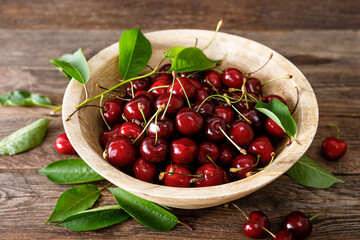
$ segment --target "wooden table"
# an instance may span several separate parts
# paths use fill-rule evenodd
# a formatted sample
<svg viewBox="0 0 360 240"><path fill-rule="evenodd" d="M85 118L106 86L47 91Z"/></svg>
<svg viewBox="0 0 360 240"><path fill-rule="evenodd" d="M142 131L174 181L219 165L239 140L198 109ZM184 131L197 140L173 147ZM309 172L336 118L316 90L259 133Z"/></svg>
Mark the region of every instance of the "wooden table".
<svg viewBox="0 0 360 240"><path fill-rule="evenodd" d="M105 47L118 40L123 30L141 26L144 32L164 29L185 28L214 29L219 18L225 18L222 31L246 37L262 43L274 49L289 59L303 71L314 89L319 103L320 119L317 135L306 154L346 182L324 190L311 189L299 185L285 175L257 192L235 202L248 213L254 210L261 210L267 213L272 223L272 230L277 231L285 215L294 210L301 210L309 216L326 209L327 213L314 220L314 229L309 239L360 239L360 160L359 156L360 130L360 31L360 5L358 1L285 1L254 1L250 0L236 1L196 1L192 0L164 1L149 0L145 1L87 1L83 0L41 1L0 0L0 94L19 89L48 95L55 105L60 105L68 81L47 61L64 53L73 52L80 46L88 59ZM44 143L38 147L25 153L14 156L0 156L0 239L172 239L246 239L242 231L243 217L233 207L227 208L221 206L199 210L173 210L176 215L195 229L191 232L179 225L172 231L165 233L153 231L132 220L101 230L81 233L44 224L52 211L59 195L71 186L54 184L35 171L56 160L66 158L54 149L54 140L64 130L59 116L48 116L49 109L5 107L0 107L0 139L41 117L52 118ZM341 138L348 143L348 151L345 157L337 162L326 162L320 154L321 144L324 138L335 134L335 130L327 126L328 122L339 125L342 131ZM97 205L109 205L116 203L109 192L104 192ZM104 186L106 182L102 181L97 186Z"/></svg>

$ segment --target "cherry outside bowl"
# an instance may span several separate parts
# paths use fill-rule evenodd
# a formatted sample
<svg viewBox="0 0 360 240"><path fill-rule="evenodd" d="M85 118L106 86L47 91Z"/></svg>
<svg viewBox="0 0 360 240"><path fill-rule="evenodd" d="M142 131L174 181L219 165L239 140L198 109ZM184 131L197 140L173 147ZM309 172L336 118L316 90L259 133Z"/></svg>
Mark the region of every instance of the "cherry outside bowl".
<svg viewBox="0 0 360 240"><path fill-rule="evenodd" d="M211 59L223 59L220 69L231 67L237 67L244 72L251 72L263 64L272 52L273 57L266 67L254 75L262 81L289 74L293 75L293 79L279 80L266 85L263 89L264 95L275 94L281 95L287 102L291 109L295 107L297 96L295 87L299 88L300 96L298 105L293 115L298 129L296 136L297 142L293 142L290 146L286 146L286 138L276 149L276 157L273 163L264 170L245 179L217 186L198 188L177 188L157 185L141 181L123 173L108 163L102 156L103 150L99 143L99 136L104 129L104 125L98 108L86 108L81 110L69 121L65 121L68 115L74 111L75 107L85 99L84 89L82 85L74 80L70 82L66 90L63 101L63 122L65 130L70 141L82 159L102 176L117 186L138 196L154 202L172 207L188 209L204 208L219 205L245 196L265 186L286 172L307 150L315 135L318 123L318 109L316 97L309 83L303 74L290 62L285 58L271 49L254 41L241 37L223 33L218 33L215 40L209 48L205 50L205 54ZM145 34L152 44L153 53L149 65L155 67L163 57L163 51L175 46L182 46L189 47L194 45L196 37L198 41L198 48L203 48L211 39L214 33L210 31L198 30L165 30ZM97 83L105 87L113 87L121 76L118 69L118 42L101 51L89 60L90 74L90 79L87 85L90 98L104 91L96 87ZM99 100L92 102L99 105Z"/></svg>

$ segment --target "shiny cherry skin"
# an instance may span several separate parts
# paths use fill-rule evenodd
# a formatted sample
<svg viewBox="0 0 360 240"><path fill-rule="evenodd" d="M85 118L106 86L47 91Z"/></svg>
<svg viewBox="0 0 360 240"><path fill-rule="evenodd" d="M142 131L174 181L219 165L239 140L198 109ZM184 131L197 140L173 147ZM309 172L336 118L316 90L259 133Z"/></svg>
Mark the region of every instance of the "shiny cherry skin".
<svg viewBox="0 0 360 240"><path fill-rule="evenodd" d="M144 90L147 91L151 85L152 81L151 78L142 78L140 79L139 79L132 81L134 93L135 93L140 90ZM132 97L131 83L129 82L126 87L126 94L128 97Z"/></svg>
<svg viewBox="0 0 360 240"><path fill-rule="evenodd" d="M166 64L165 64L162 66L161 67L159 70L159 72L168 72L170 70L171 66L171 65L172 64L168 63Z"/></svg>
<svg viewBox="0 0 360 240"><path fill-rule="evenodd" d="M141 143L140 148L140 153L143 158L148 161L154 163L160 162L165 160L168 155L169 148L166 140L159 138L158 138L156 144L155 141L155 137L148 137Z"/></svg>
<svg viewBox="0 0 360 240"><path fill-rule="evenodd" d="M119 134L129 137L132 141L136 139L139 136L143 129L139 126L136 124L132 122L126 122L121 125L121 126L118 133ZM142 135L141 135L139 139L134 143L136 146L140 146L141 142L145 139L146 136L144 134Z"/></svg>
<svg viewBox="0 0 360 240"><path fill-rule="evenodd" d="M265 115L255 109L246 109L241 111L242 115L250 121L251 121L251 123L250 125L256 133L263 131L265 123ZM241 118L243 117L239 115L239 119L246 122L245 119Z"/></svg>
<svg viewBox="0 0 360 240"><path fill-rule="evenodd" d="M243 74L241 71L235 68L228 68L223 72L222 79L222 83L225 87L230 88L232 88L241 89L243 82L244 75Z"/></svg>
<svg viewBox="0 0 360 240"><path fill-rule="evenodd" d="M145 160L144 158L140 157L134 162L133 167L133 172L136 178L140 180L148 182L152 182L154 179L156 175L157 169L155 164Z"/></svg>
<svg viewBox="0 0 360 240"><path fill-rule="evenodd" d="M213 162L216 162L219 156L219 150L218 146L214 143L210 142L201 142L198 147L199 148L197 160L198 165L202 165L207 163L211 163L211 161L207 158L210 157Z"/></svg>
<svg viewBox="0 0 360 240"><path fill-rule="evenodd" d="M176 132L176 128L175 124L173 120L168 118L164 118L162 119L158 119L157 122L157 126L155 125L155 121L152 121L149 125L147 129L149 136L156 136L156 131L157 133L159 138L165 139L169 139L173 137Z"/></svg>
<svg viewBox="0 0 360 240"><path fill-rule="evenodd" d="M55 147L58 152L62 154L67 155L76 154L76 152L72 145L71 144L66 134L67 133L62 133L56 138L55 143Z"/></svg>
<svg viewBox="0 0 360 240"><path fill-rule="evenodd" d="M241 169L243 170L236 171L235 174L238 179L242 179L247 177L249 173L253 173L257 166L256 163L256 158L248 154L246 155L239 155L232 160L232 168L236 168Z"/></svg>
<svg viewBox="0 0 360 240"><path fill-rule="evenodd" d="M153 101L154 103L154 99L153 95L152 95L148 92L144 90L140 90L136 92L135 91L135 96L137 96L143 94L150 98L152 103Z"/></svg>
<svg viewBox="0 0 360 240"><path fill-rule="evenodd" d="M242 93L240 92L234 92L233 97L236 99L241 99L243 100L239 101L233 105L240 111L250 109L254 109L256 104L256 102L255 101L251 101L251 99L248 95L247 98L247 102L244 96L241 98L242 95ZM252 94L251 95L256 99L258 99L259 98Z"/></svg>
<svg viewBox="0 0 360 240"><path fill-rule="evenodd" d="M220 128L226 132L227 130L225 120L217 116L212 116L206 119L204 128L203 133L206 139L213 142L219 143L225 140L226 138L222 131L221 132Z"/></svg>
<svg viewBox="0 0 360 240"><path fill-rule="evenodd" d="M173 94L174 94L180 97L185 101L186 101L186 99L184 91L185 89L185 91L187 96L189 100L193 98L195 95L195 88L189 79L185 77L179 77L179 78L175 80L174 86L172 89L172 85L170 85L167 91L168 93L173 92ZM184 90L183 89L182 87L183 85L184 88ZM180 85L181 82L182 85Z"/></svg>
<svg viewBox="0 0 360 240"><path fill-rule="evenodd" d="M261 227L263 227L269 230L270 226L270 223L268 218L263 212L259 211L252 211L249 216L249 220L244 223L243 227L243 231L245 235L251 238L257 239L264 238L268 233Z"/></svg>
<svg viewBox="0 0 360 240"><path fill-rule="evenodd" d="M135 119L140 121L142 122L143 121L143 117L139 109L139 104L141 104L142 105L145 118L148 119L150 118L153 112L153 105L150 98L147 96L142 94L133 98L131 101L127 102L124 108L124 112L127 119L131 121Z"/></svg>
<svg viewBox="0 0 360 240"><path fill-rule="evenodd" d="M106 130L101 134L99 139L100 145L104 148L105 148L108 142L113 136L117 135L121 126L121 124L116 124L112 126L111 130Z"/></svg>
<svg viewBox="0 0 360 240"><path fill-rule="evenodd" d="M177 129L181 134L188 135L192 135L198 133L202 130L203 124L203 119L201 115L194 110L189 108L183 108L176 114L175 121Z"/></svg>
<svg viewBox="0 0 360 240"><path fill-rule="evenodd" d="M180 97L173 94L171 97L171 99L168 108L166 112L166 116L172 117L175 116L178 111L184 107L184 102ZM167 105L169 101L170 94L168 93L165 94L160 96L159 96L155 102L155 109L158 110L163 104Z"/></svg>
<svg viewBox="0 0 360 240"><path fill-rule="evenodd" d="M193 100L196 102L202 101L204 100L208 97L209 97L211 92L209 88L205 87L200 87L202 88L199 88L196 92Z"/></svg>
<svg viewBox="0 0 360 240"><path fill-rule="evenodd" d="M209 163L201 166L195 171L194 175L198 175L203 176L196 181L195 180L194 186L196 187L200 187L213 186L223 184L224 178L223 174L223 169L219 166L217 166L211 163Z"/></svg>
<svg viewBox="0 0 360 240"><path fill-rule="evenodd" d="M131 141L128 137L122 136L115 136L109 143L107 147L107 159L109 162L111 164L118 167L124 167L136 161L137 157L137 151L133 145L132 145Z"/></svg>
<svg viewBox="0 0 360 240"><path fill-rule="evenodd" d="M171 84L171 79L165 78L154 81L154 82L150 87L149 89L155 88L156 87L167 86ZM164 94L167 93L167 88L169 87L162 87L164 88L159 88L151 90L150 93L151 94L152 94L155 99ZM170 76L168 74L164 74L166 76ZM163 73L162 75L160 75L157 77L163 76ZM156 79L155 77L154 80Z"/></svg>
<svg viewBox="0 0 360 240"><path fill-rule="evenodd" d="M248 78L245 84L246 90L247 92L255 95L258 96L262 94L262 85L259 79L253 77L249 77L251 78Z"/></svg>
<svg viewBox="0 0 360 240"><path fill-rule="evenodd" d="M213 89L214 86L217 89L221 89L222 85L221 76L217 71L210 71L204 76L203 81L204 86L209 87L207 88Z"/></svg>
<svg viewBox="0 0 360 240"><path fill-rule="evenodd" d="M193 105L194 110L195 110L201 114L208 113L212 113L214 110L215 106L213 102L209 100L208 100L203 103L202 102L204 101L201 101L195 102L194 107ZM202 104L199 110L197 111L198 107L199 109L200 104Z"/></svg>
<svg viewBox="0 0 360 240"><path fill-rule="evenodd" d="M274 136L280 138L285 137L286 135L286 134L282 128L274 122L271 118L267 118L265 122L265 126L266 132L272 136Z"/></svg>
<svg viewBox="0 0 360 240"><path fill-rule="evenodd" d="M242 147L249 145L254 138L254 132L250 125L247 123L240 121L235 121L231 126L228 132L229 137L239 146Z"/></svg>
<svg viewBox="0 0 360 240"><path fill-rule="evenodd" d="M122 121L123 107L124 104L122 100L116 99L112 100L110 100L105 103L103 107L103 115L107 123L111 126Z"/></svg>
<svg viewBox="0 0 360 240"><path fill-rule="evenodd" d="M165 186L178 187L189 187L191 184L191 179L192 179L190 170L187 168L183 166L181 166L177 164L171 164L166 167L165 172L167 172L164 177L164 184ZM187 175L182 175L185 174Z"/></svg>
<svg viewBox="0 0 360 240"><path fill-rule="evenodd" d="M277 99L283 103L283 104L287 105L286 101L280 96L273 94L274 95L270 95L266 96L264 100L266 100L263 102L270 102L274 99L276 98Z"/></svg>
<svg viewBox="0 0 360 240"><path fill-rule="evenodd" d="M287 215L283 223L283 229L287 230L293 233L293 234L296 239L301 239L305 238L311 234L312 230L312 224L308 217L305 216L303 212L297 211L293 211Z"/></svg>
<svg viewBox="0 0 360 240"><path fill-rule="evenodd" d="M230 143L226 142L227 143L221 143L219 149L219 157L217 163L219 165L225 168L231 167L232 161L236 156L238 153L236 148Z"/></svg>
<svg viewBox="0 0 360 240"><path fill-rule="evenodd" d="M179 164L184 165L188 164L192 162L197 158L199 149L196 143L196 142L189 138L181 138L173 141L170 145L170 157L173 161L175 163Z"/></svg>
<svg viewBox="0 0 360 240"><path fill-rule="evenodd" d="M223 184L224 184L228 183L232 181L232 177L228 170L225 170L223 167Z"/></svg>
<svg viewBox="0 0 360 240"><path fill-rule="evenodd" d="M275 234L275 238L274 236L273 240L295 240L295 238L293 234L289 231L285 230L280 230Z"/></svg>
<svg viewBox="0 0 360 240"><path fill-rule="evenodd" d="M198 90L202 87L202 83L201 85L200 81L197 80L192 78L188 78L189 80L195 88L196 92Z"/></svg>
<svg viewBox="0 0 360 240"><path fill-rule="evenodd" d="M322 148L322 152L325 158L328 160L334 161L339 159L344 156L347 150L347 146L345 142L341 140L334 137L328 137L323 141Z"/></svg>
<svg viewBox="0 0 360 240"><path fill-rule="evenodd" d="M259 164L259 165L264 166L268 165L273 157L275 156L275 151L270 141L267 137L257 137L248 147L248 153L254 156L260 155Z"/></svg>
<svg viewBox="0 0 360 240"><path fill-rule="evenodd" d="M233 122L235 116L233 111L230 107L226 106L216 106L214 109L214 114L224 119L226 124L230 124L229 125Z"/></svg>
<svg viewBox="0 0 360 240"><path fill-rule="evenodd" d="M182 72L178 73L179 78L180 77L184 77L190 79L196 80L199 81L200 79L200 74L196 72Z"/></svg>

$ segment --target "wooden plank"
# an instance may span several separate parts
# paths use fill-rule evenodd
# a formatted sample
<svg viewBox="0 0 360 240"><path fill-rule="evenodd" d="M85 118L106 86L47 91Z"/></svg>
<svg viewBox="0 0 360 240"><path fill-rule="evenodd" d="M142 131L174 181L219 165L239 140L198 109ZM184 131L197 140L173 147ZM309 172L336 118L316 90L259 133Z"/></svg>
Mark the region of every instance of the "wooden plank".
<svg viewBox="0 0 360 240"><path fill-rule="evenodd" d="M179 1L152 0L134 1L127 0L119 1L114 0L108 1L92 1L82 0L74 2L70 0L58 1L42 1L0 0L0 28L13 29L107 29L134 28L139 25L146 30L155 27L159 29L197 28L204 29L215 28L218 20L224 18L225 22L224 29L252 30L258 31L263 30L321 29L358 29L360 25L360 17L358 13L360 8L359 2L355 0L348 0L340 1L332 0L324 2L320 1L298 1L285 2L281 0L269 1L254 1L250 0L242 1L231 0L219 1L214 0L200 1L183 0Z"/></svg>
<svg viewBox="0 0 360 240"><path fill-rule="evenodd" d="M79 233L62 228L54 227L53 224L43 225L53 209L59 195L71 186L55 184L33 172L27 171L23 173L0 173L0 217L1 221L0 230L2 239L81 239L85 238L100 239L130 239L134 238L143 239L153 238L162 239L208 239L246 239L242 232L243 216L233 207L225 208L221 206L199 210L185 210L175 209L174 212L181 220L196 229L192 232L180 225L170 232L164 233L149 230L132 219L125 222L103 230ZM327 209L325 214L314 221L313 234L307 239L323 239L325 235L329 239L355 239L360 238L359 224L360 218L359 186L360 176L340 176L347 184L336 184L332 188L324 190L311 189L300 186L286 176L282 176L273 183L254 193L235 202L239 206L247 213L256 210L261 210L268 214L272 225L271 229L274 231L278 230L285 215L294 210L300 210L310 216ZM115 200L108 191L104 191L100 200L95 206L102 206L115 204ZM100 187L107 184L103 181L95 184Z"/></svg>

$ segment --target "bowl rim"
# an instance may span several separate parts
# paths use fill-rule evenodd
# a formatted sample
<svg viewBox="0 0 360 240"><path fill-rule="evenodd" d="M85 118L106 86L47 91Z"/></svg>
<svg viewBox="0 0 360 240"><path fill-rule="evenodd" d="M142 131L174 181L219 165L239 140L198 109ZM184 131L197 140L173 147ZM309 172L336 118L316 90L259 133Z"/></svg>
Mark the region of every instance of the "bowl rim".
<svg viewBox="0 0 360 240"><path fill-rule="evenodd" d="M219 32L215 40L219 38L225 38L234 41L248 42L262 49L273 53L274 58L284 61L296 71L296 75L300 77L301 82L306 88L305 95L306 99L306 103L310 104L311 109L312 123L305 131L307 135L306 142L298 143L294 141L290 146L283 149L284 154L281 159L276 158L280 164L271 164L270 166L254 175L244 179L216 186L197 188L176 188L144 182L123 173L102 159L102 156L92 154L87 150L90 146L84 138L80 138L76 136L81 130L81 125L78 115L73 116L71 121L66 121L67 116L72 112L77 104L74 100L74 96L81 96L83 89L83 85L72 79L70 82L64 94L62 116L65 131L70 141L79 155L88 165L105 178L117 186L138 196L155 202L173 207L184 208L201 208L213 206L228 202L249 194L261 188L270 183L285 173L306 151L310 145L315 135L318 124L318 106L314 91L305 77L299 69L284 57L272 49L258 42L242 37L230 34ZM192 35L200 35L212 38L214 31L191 29L179 29L177 30L165 30L146 33L145 35L150 41L153 37L161 35L185 36ZM88 61L89 65L91 71L98 68L97 64L101 63L109 59L110 55L116 54L115 50L118 49L118 43L114 43L100 51ZM211 192L211 200L208 204L202 205L201 200L209 200L209 194ZM308 114L309 107L301 110L302 116ZM299 103L304 104L304 98L300 98ZM296 137L305 130L303 128L301 132L297 132ZM249 189L243 186L253 186ZM102 164L99 163L101 157ZM114 174L115 169L118 173Z"/></svg>

